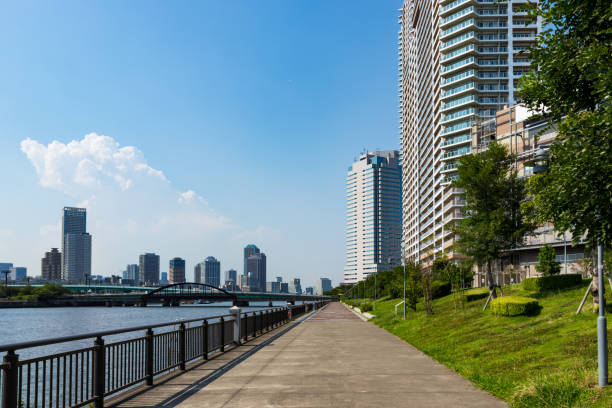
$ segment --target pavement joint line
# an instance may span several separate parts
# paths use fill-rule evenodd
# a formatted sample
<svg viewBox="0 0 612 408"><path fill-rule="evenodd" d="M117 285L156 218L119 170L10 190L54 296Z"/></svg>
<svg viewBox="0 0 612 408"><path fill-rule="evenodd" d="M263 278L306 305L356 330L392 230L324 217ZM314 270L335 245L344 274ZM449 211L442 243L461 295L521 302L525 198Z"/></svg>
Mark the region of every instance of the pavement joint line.
<svg viewBox="0 0 612 408"><path fill-rule="evenodd" d="M240 363L244 361L261 349L318 313L322 308L311 312L294 320L294 324L287 327L262 342L258 344L243 344L253 347L239 356L229 361L220 367L212 370L212 373L208 374L184 389L160 402L156 407L173 406L177 405L207 386ZM122 399L120 395L116 397L120 400L110 406L115 406L127 402L141 394L155 388L155 387L144 389L140 392ZM239 388L228 401L237 393L241 390ZM222 353L215 357L223 356ZM161 385L163 382L155 385ZM199 365L206 364L204 362Z"/></svg>

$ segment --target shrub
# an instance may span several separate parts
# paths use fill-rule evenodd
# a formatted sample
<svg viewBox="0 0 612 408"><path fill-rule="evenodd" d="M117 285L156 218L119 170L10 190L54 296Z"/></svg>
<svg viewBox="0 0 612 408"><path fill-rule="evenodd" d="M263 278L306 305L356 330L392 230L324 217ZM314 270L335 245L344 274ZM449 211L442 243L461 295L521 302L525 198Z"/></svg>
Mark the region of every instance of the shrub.
<svg viewBox="0 0 612 408"><path fill-rule="evenodd" d="M368 303L364 303L360 305L359 308L361 311L362 312L367 312L373 310L373 308L372 304Z"/></svg>
<svg viewBox="0 0 612 408"><path fill-rule="evenodd" d="M537 299L517 296L507 296L503 297L499 297L491 301L491 312L496 315L501 316L513 316L530 314L536 311L539 305Z"/></svg>
<svg viewBox="0 0 612 408"><path fill-rule="evenodd" d="M525 279L522 284L524 289L526 290L538 292L549 290L560 289L579 285L582 281L582 274L563 274L565 275L544 276L546 277L529 278Z"/></svg>
<svg viewBox="0 0 612 408"><path fill-rule="evenodd" d="M431 283L431 288L432 298L435 299L449 295L450 295L451 291L451 283L437 280Z"/></svg>
<svg viewBox="0 0 612 408"><path fill-rule="evenodd" d="M489 293L487 292L481 292L477 293L470 293L466 295L466 301L468 302L476 300L485 298L489 296Z"/></svg>
<svg viewBox="0 0 612 408"><path fill-rule="evenodd" d="M540 248L538 256L538 263L536 266L536 270L544 276L549 276L556 275L560 273L560 264L556 260L556 252L554 248L550 245L546 245Z"/></svg>

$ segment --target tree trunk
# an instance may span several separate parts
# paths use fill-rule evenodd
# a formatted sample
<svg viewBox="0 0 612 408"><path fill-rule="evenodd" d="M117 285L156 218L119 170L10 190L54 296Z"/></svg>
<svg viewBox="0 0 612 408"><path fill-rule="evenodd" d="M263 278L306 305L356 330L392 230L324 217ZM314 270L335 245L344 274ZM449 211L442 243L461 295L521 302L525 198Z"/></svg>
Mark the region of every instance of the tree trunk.
<svg viewBox="0 0 612 408"><path fill-rule="evenodd" d="M497 297L496 290L496 286L494 280L493 282L493 277L491 261L489 261L491 260L487 261L487 279L489 283L489 288L491 296L491 299L495 299Z"/></svg>

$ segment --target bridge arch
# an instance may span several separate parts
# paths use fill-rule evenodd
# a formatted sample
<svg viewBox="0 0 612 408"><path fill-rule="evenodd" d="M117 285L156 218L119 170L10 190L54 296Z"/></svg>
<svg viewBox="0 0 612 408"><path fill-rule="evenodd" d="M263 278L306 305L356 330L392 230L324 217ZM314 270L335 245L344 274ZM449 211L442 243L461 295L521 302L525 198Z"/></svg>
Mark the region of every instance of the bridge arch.
<svg viewBox="0 0 612 408"><path fill-rule="evenodd" d="M225 290L209 284L189 282L181 282L167 285L160 287L140 296L141 304L145 305L149 302L155 300L166 302L168 301L177 302L181 300L198 300L202 299L215 300L230 300L236 305L237 299L236 295Z"/></svg>

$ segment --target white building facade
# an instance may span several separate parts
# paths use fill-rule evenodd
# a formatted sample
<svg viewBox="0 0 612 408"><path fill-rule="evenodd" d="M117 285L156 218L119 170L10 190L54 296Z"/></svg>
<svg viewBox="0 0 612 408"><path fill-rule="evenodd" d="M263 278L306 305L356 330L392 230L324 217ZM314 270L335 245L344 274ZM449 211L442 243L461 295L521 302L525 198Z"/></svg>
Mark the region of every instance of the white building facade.
<svg viewBox="0 0 612 408"><path fill-rule="evenodd" d="M530 59L526 52L540 30L539 23L531 23L522 7L528 2L521 0L405 0L400 16L399 61L400 120L403 173L403 243L406 258L427 263L442 252L450 253L454 237L448 225L462 216L461 208L464 203L460 192L449 185L457 178L456 170L458 157L471 153L478 123L496 116L497 111L516 102L517 80L529 69Z"/></svg>

